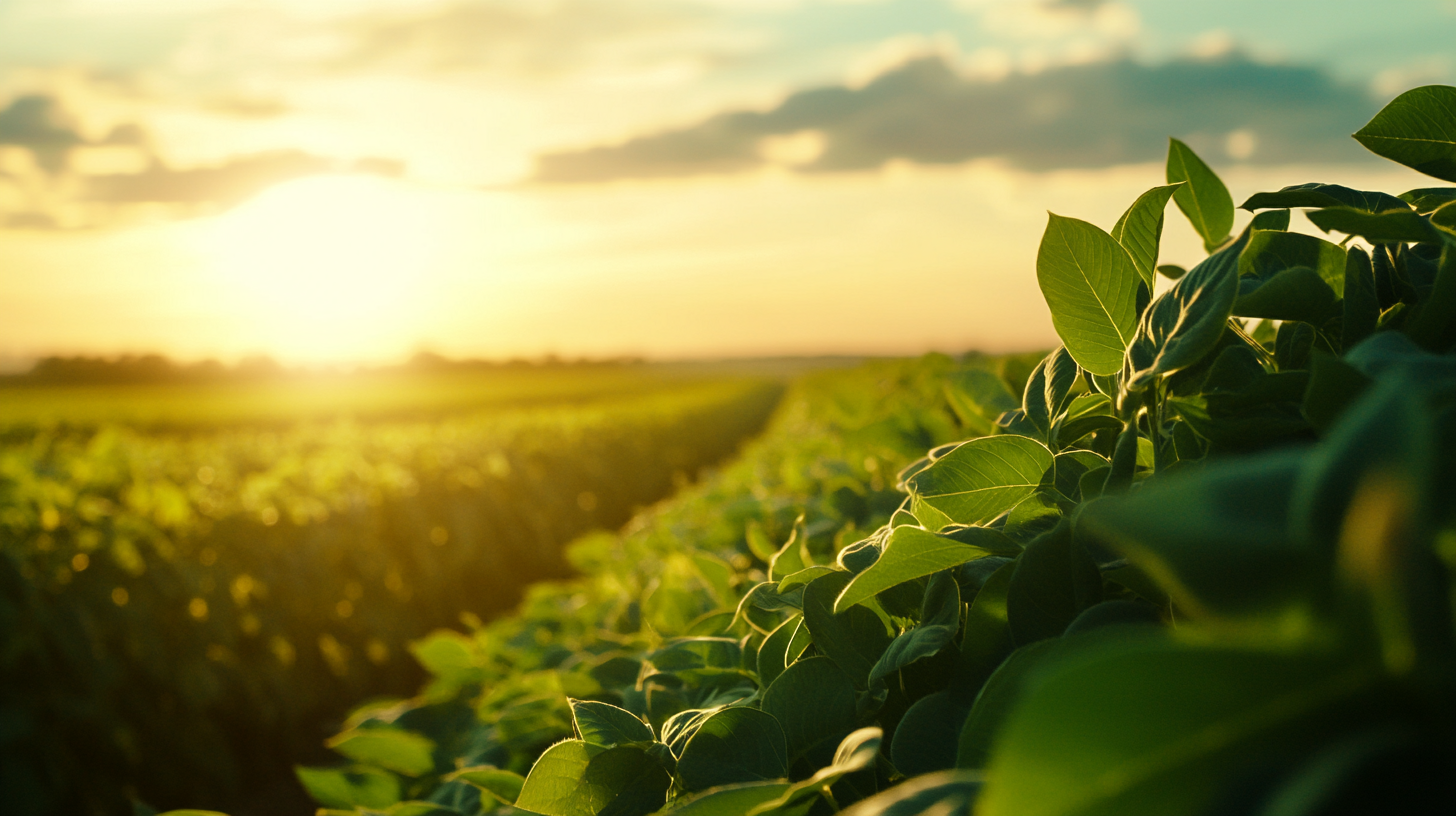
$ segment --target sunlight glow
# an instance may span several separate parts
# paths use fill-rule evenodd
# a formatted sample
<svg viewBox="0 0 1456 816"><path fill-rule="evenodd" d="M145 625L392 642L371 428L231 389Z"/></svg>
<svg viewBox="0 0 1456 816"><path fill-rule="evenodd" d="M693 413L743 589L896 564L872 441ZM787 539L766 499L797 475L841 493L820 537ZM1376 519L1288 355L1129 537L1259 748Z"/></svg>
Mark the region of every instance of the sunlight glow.
<svg viewBox="0 0 1456 816"><path fill-rule="evenodd" d="M417 305L425 279L440 258L441 240L428 198L397 182L365 176L327 176L299 180L275 187L217 219L202 233L202 250L220 284L240 301L234 305L266 325L261 332L284 357L317 360L357 359L377 353L380 344L405 345L420 329Z"/></svg>

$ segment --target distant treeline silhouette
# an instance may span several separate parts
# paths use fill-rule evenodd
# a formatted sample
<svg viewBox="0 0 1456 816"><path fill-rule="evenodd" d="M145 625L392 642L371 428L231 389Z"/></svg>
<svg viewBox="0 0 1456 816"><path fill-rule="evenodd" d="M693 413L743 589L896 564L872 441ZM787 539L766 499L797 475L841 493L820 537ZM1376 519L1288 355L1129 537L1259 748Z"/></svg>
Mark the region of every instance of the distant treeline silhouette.
<svg viewBox="0 0 1456 816"><path fill-rule="evenodd" d="M417 352L404 364L363 369L332 369L324 371L287 367L270 357L261 355L244 357L232 366L212 359L189 363L176 362L160 354L124 355L115 357L49 356L41 358L26 372L0 377L0 381L15 384L143 384L277 381L301 377L316 377L322 374L343 375L372 372L432 372L458 370L482 370L618 366L640 364L641 358L618 358L566 360L550 354L536 359L516 358L502 361L479 359L454 359L429 351Z"/></svg>

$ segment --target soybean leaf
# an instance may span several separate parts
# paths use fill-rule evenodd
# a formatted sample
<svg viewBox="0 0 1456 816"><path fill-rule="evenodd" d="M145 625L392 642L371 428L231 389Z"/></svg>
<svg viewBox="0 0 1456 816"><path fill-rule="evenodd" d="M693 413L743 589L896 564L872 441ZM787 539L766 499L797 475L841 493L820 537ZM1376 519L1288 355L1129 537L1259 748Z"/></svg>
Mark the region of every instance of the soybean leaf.
<svg viewBox="0 0 1456 816"><path fill-rule="evenodd" d="M661 808L672 779L658 761L636 746L623 746L607 749L576 740L568 740L552 746L537 761L528 775L515 805L519 809L544 816L595 816L606 811L623 816L644 816Z"/></svg>
<svg viewBox="0 0 1456 816"><path fill-rule="evenodd" d="M1068 351L1081 367L1096 374L1111 375L1119 370L1124 352L1134 333L1137 318L1136 303L1139 274L1133 260L1116 240L1092 224L1076 219L1049 214L1049 221L1043 236L1037 258L1038 282L1051 311L1053 324Z"/></svg>
<svg viewBox="0 0 1456 816"><path fill-rule="evenodd" d="M746 542L751 553L765 564L770 563L778 550L772 543L763 529L762 524L756 520L751 520L747 525L745 533Z"/></svg>
<svg viewBox="0 0 1456 816"><path fill-rule="evenodd" d="M970 440L909 479L907 486L912 497L917 518L922 518L922 507L935 511L944 521L932 527L938 529L948 523L983 524L1016 505L1034 492L1053 463L1052 453L1045 445L1031 438L1009 434Z"/></svg>
<svg viewBox="0 0 1456 816"><path fill-rule="evenodd" d="M1156 267L1158 273L1171 280L1176 280L1182 277L1187 272L1186 268L1178 265L1170 264L1163 264Z"/></svg>
<svg viewBox="0 0 1456 816"><path fill-rule="evenodd" d="M979 774L963 771L943 771L910 779L840 812L840 816L919 816L924 813L939 816L971 816L984 780Z"/></svg>
<svg viewBox="0 0 1456 816"><path fill-rule="evenodd" d="M1420 188L1411 190L1401 194L1399 198L1413 207L1418 213L1425 214L1429 213L1452 201L1456 201L1456 188L1442 187L1438 188Z"/></svg>
<svg viewBox="0 0 1456 816"><path fill-rule="evenodd" d="M1120 218L1110 234L1117 241L1126 249L1143 281L1151 291L1154 284L1155 271L1166 205L1180 185L1171 184L1153 188L1142 194Z"/></svg>
<svg viewBox="0 0 1456 816"><path fill-rule="evenodd" d="M795 662L764 691L760 709L773 716L784 731L791 763L830 740L837 741L857 727L855 688L849 676L829 657L817 656Z"/></svg>
<svg viewBox="0 0 1456 816"><path fill-rule="evenodd" d="M1216 346L1224 330L1238 290L1238 259L1252 232L1246 230L1236 241L1215 253L1196 266L1159 297L1143 315L1126 358L1128 388L1136 390L1144 388L1159 378L1196 364Z"/></svg>
<svg viewBox="0 0 1456 816"><path fill-rule="evenodd" d="M787 652L790 642L802 621L800 615L793 615L772 631L759 648L756 659L760 686L766 689L788 666Z"/></svg>
<svg viewBox="0 0 1456 816"><path fill-rule="evenodd" d="M812 565L812 561L808 549L803 517L801 515L796 522L789 539L771 559L769 574L770 580L777 581L793 573Z"/></svg>
<svg viewBox="0 0 1456 816"><path fill-rule="evenodd" d="M521 775L493 766L488 765L464 768L446 775L442 779L447 782L460 781L468 783L505 804L514 804L518 798L525 781Z"/></svg>
<svg viewBox="0 0 1456 816"><path fill-rule="evenodd" d="M1016 561L1005 563L989 576L976 596L967 613L960 653L949 690L964 702L972 702L989 676L1014 648L1007 619L1007 596Z"/></svg>
<svg viewBox="0 0 1456 816"><path fill-rule="evenodd" d="M816 648L835 662L848 674L858 688L866 688L871 670L892 639L879 615L862 606L852 606L837 615L834 611L836 599L853 578L849 573L835 572L817 579L806 587L804 602L804 620Z"/></svg>
<svg viewBox="0 0 1456 816"><path fill-rule="evenodd" d="M1315 325L1321 325L1336 312L1337 296L1316 271L1306 266L1294 266L1270 273L1267 277L1247 277L1239 280L1239 294L1232 306L1233 313L1240 316L1289 321L1302 321Z"/></svg>
<svg viewBox="0 0 1456 816"><path fill-rule="evenodd" d="M873 566L853 578L835 601L834 610L843 611L870 598L891 587L979 558L998 553L1014 552L1019 549L999 531L985 528L965 528L957 531L960 539L935 534L922 528L906 526L895 528L883 553Z"/></svg>
<svg viewBox="0 0 1456 816"><path fill-rule="evenodd" d="M1100 576L1095 565L1072 536L1070 523L1063 524L1032 541L1018 560L1010 581L1007 596L1007 615L1011 634L1017 645L1025 645L1034 641L1059 636L1081 610L1101 600Z"/></svg>
<svg viewBox="0 0 1456 816"><path fill-rule="evenodd" d="M795 784L776 799L762 804L747 812L747 816L788 816L810 808L821 799L822 792L846 775L871 768L877 760L883 735L882 729L875 727L857 729L843 739L837 749L832 764L820 769L811 777Z"/></svg>
<svg viewBox="0 0 1456 816"><path fill-rule="evenodd" d="M1239 206L1244 210L1306 208L1347 207L1369 213L1376 213L1391 210L1410 210L1407 201L1385 193L1356 190L1339 185L1316 183L1310 183L1285 187L1276 192L1256 193Z"/></svg>
<svg viewBox="0 0 1456 816"><path fill-rule="evenodd" d="M1235 615L1280 608L1320 598L1315 553L1291 540L1287 520L1295 479L1302 463L1301 455L1282 452L1250 459L1209 464L1196 473L1171 475L1143 486L1136 493L1087 505L1078 522L1117 549L1158 582L1184 612L1196 615Z"/></svg>
<svg viewBox="0 0 1456 816"><path fill-rule="evenodd" d="M418 776L429 772L434 768L433 751L435 742L422 735L401 729L372 727L350 729L329 739L326 743L328 747L357 762L376 765L409 776Z"/></svg>
<svg viewBox="0 0 1456 816"><path fill-rule="evenodd" d="M358 807L383 809L399 801L402 793L399 777L385 771L366 766L338 769L311 768L296 765L295 773L308 794L325 808L352 809Z"/></svg>
<svg viewBox="0 0 1456 816"><path fill-rule="evenodd" d="M1341 348L1351 348L1374 331L1378 322L1380 309L1370 257L1361 247L1351 247L1347 253L1343 305L1343 316L1341 332Z"/></svg>
<svg viewBox="0 0 1456 816"><path fill-rule="evenodd" d="M986 816L1058 816L1092 813L1200 813L1239 768L1256 768L1320 744L1322 731L1310 726L1347 715L1343 709L1376 683L1377 676L1366 664L1342 665L1314 656L1186 644L1148 635L1081 651L1047 667L1004 723L978 811Z"/></svg>
<svg viewBox="0 0 1456 816"><path fill-rule="evenodd" d="M1263 281L1286 269L1302 266L1313 269L1338 297L1343 297L1344 285L1345 250L1337 245L1312 236L1297 233L1274 231L1253 231L1247 246L1239 257L1238 266L1240 277ZM1241 295L1246 293L1245 282L1241 280Z"/></svg>
<svg viewBox="0 0 1456 816"><path fill-rule="evenodd" d="M1388 104L1368 123L1354 134L1354 138L1374 153L1445 181L1456 181L1456 87L1433 85L1415 88L1401 94Z"/></svg>
<svg viewBox="0 0 1456 816"><path fill-rule="evenodd" d="M742 707L731 707L718 712L706 720L686 743L676 767L677 777L686 790L695 791L727 784L778 779L788 775L788 761L786 740L782 728L773 716L757 709Z"/></svg>
<svg viewBox="0 0 1456 816"><path fill-rule="evenodd" d="M898 770L910 776L955 768L959 735L970 709L962 700L947 691L940 691L921 698L908 709L897 726L892 740L891 758Z"/></svg>
<svg viewBox="0 0 1456 816"><path fill-rule="evenodd" d="M962 768L985 768L991 757L991 748L1004 722L1016 704L1028 679L1050 654L1055 654L1061 645L1059 640L1042 640L1015 649L985 680L963 725L958 740L956 766Z"/></svg>
<svg viewBox="0 0 1456 816"><path fill-rule="evenodd" d="M1047 379L1047 367L1051 354L1037 364L1028 378L1023 394L1022 413L1026 421L1032 425L1044 440L1050 432L1051 417L1046 401Z"/></svg>
<svg viewBox="0 0 1456 816"><path fill-rule="evenodd" d="M1437 275L1429 295L1422 302L1420 312L1413 317L1406 329L1411 338L1428 350L1443 352L1449 350L1456 341L1456 248L1449 244L1443 248Z"/></svg>
<svg viewBox="0 0 1456 816"><path fill-rule="evenodd" d="M742 816L751 812L759 805L774 801L784 794L790 787L789 782L753 782L719 787L697 793L684 799L678 800L670 807L661 812L666 816Z"/></svg>
<svg viewBox="0 0 1456 816"><path fill-rule="evenodd" d="M1173 199L1203 239L1206 251L1211 253L1228 238L1233 225L1234 207L1229 191L1218 177L1187 145L1176 139L1171 139L1167 161L1166 178L1169 183L1186 182L1174 192Z"/></svg>
<svg viewBox="0 0 1456 816"><path fill-rule="evenodd" d="M606 747L612 747L619 744L637 742L649 742L655 739L651 727L629 711L603 702L575 700L571 699L570 703L578 737L585 742Z"/></svg>
<svg viewBox="0 0 1456 816"><path fill-rule="evenodd" d="M932 575L925 594L920 620L916 627L896 637L885 650L871 670L870 677L871 684L918 660L935 655L952 642L961 622L961 604L958 584L949 570Z"/></svg>
<svg viewBox="0 0 1456 816"><path fill-rule="evenodd" d="M1333 230L1350 235L1359 236L1372 243L1384 243L1438 241L1440 236L1425 218L1408 208L1371 213L1348 207L1332 207L1309 212L1307 216L1311 222L1326 232Z"/></svg>

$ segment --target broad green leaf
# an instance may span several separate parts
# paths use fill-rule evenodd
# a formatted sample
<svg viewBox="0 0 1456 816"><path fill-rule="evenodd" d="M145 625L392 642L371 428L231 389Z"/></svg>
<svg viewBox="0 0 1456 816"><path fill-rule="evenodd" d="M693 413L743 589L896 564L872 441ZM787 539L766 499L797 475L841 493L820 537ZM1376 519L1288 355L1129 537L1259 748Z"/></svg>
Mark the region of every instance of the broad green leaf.
<svg viewBox="0 0 1456 816"><path fill-rule="evenodd" d="M758 806L778 799L791 787L789 782L759 782L730 785L703 791L677 801L670 807L662 811L664 816L742 816L751 812Z"/></svg>
<svg viewBox="0 0 1456 816"><path fill-rule="evenodd" d="M873 566L853 578L834 603L834 610L844 611L871 598L890 587L989 555L1016 551L1017 547L998 531L984 528L969 528L957 532L967 541L935 534L920 527L896 527L883 553ZM969 543L980 540L980 544Z"/></svg>
<svg viewBox="0 0 1456 816"><path fill-rule="evenodd" d="M1238 290L1238 258L1251 233L1246 231L1235 242L1213 254L1180 278L1147 309L1140 320L1136 337L1128 352L1126 380L1131 390L1142 390L1160 378L1199 363L1216 345L1224 330Z"/></svg>
<svg viewBox="0 0 1456 816"><path fill-rule="evenodd" d="M914 501L915 516L922 517L922 506L935 510L949 522L965 524L983 524L1015 506L1034 492L1053 463L1053 455L1045 445L1031 438L1009 434L970 440L910 478L908 487ZM927 528L938 529L945 525L925 523Z"/></svg>
<svg viewBox="0 0 1456 816"><path fill-rule="evenodd" d="M1142 194L1119 219L1110 234L1117 241L1126 249L1143 281L1151 291L1154 285L1157 256L1164 222L1164 212L1168 201L1180 185L1172 184L1153 188Z"/></svg>
<svg viewBox="0 0 1456 816"><path fill-rule="evenodd" d="M610 808L612 813L624 816L644 816L663 807L671 778L657 761L636 746L624 746L607 749L577 740L568 740L552 746L537 761L528 775L515 805L518 809L544 816L596 816Z"/></svg>
<svg viewBox="0 0 1456 816"><path fill-rule="evenodd" d="M795 662L764 692L760 708L778 721L785 734L791 762L832 740L834 744L857 727L855 688L849 676L828 657L817 656Z"/></svg>
<svg viewBox="0 0 1456 816"><path fill-rule="evenodd" d="M1302 321L1319 326L1336 313L1337 296L1316 271L1306 266L1294 266L1273 272L1266 277L1247 277L1239 280L1239 295L1232 305L1232 312L1238 316L1290 321Z"/></svg>
<svg viewBox="0 0 1456 816"><path fill-rule="evenodd" d="M1456 201L1456 188L1442 187L1438 188L1420 188L1411 190L1401 194L1399 198L1412 206L1418 213L1425 214L1429 213L1452 201Z"/></svg>
<svg viewBox="0 0 1456 816"><path fill-rule="evenodd" d="M1445 181L1456 181L1456 87L1434 85L1419 87L1402 93L1387 105L1368 123L1353 135L1356 140L1376 154Z"/></svg>
<svg viewBox="0 0 1456 816"><path fill-rule="evenodd" d="M442 777L444 781L460 781L465 782L492 796L505 804L514 804L518 798L525 781L524 777L510 771L487 765L464 768Z"/></svg>
<svg viewBox="0 0 1456 816"><path fill-rule="evenodd" d="M423 735L395 728L355 728L334 736L326 742L326 746L356 762L376 765L409 776L419 776L434 769L433 751L435 743Z"/></svg>
<svg viewBox="0 0 1456 816"><path fill-rule="evenodd" d="M578 737L588 743L608 747L626 743L652 741L654 737L651 727L630 712L616 706L601 702L574 700L569 700Z"/></svg>
<svg viewBox="0 0 1456 816"><path fill-rule="evenodd" d="M1322 434L1328 432L1342 414L1371 385L1371 379L1341 359L1322 352L1316 352L1311 356L1309 381L1302 406L1302 411L1313 427Z"/></svg>
<svg viewBox="0 0 1456 816"><path fill-rule="evenodd" d="M949 691L965 703L972 702L988 678L1014 648L1007 619L1007 595L1016 562L1012 561L1004 564L989 577L976 595L967 613L958 662L954 670Z"/></svg>
<svg viewBox="0 0 1456 816"><path fill-rule="evenodd" d="M1425 218L1408 208L1370 213L1347 207L1333 207L1312 211L1307 214L1310 221L1326 232L1333 231L1361 237L1372 243L1386 243L1436 241L1441 237Z"/></svg>
<svg viewBox="0 0 1456 816"><path fill-rule="evenodd" d="M757 519L749 521L745 529L745 540L750 551L753 555L766 564L772 561L777 552L778 548L774 546Z"/></svg>
<svg viewBox="0 0 1456 816"><path fill-rule="evenodd" d="M1290 540L1287 515L1302 457L1283 452L1254 458L1211 463L1196 473L1171 475L1145 484L1133 494L1087 505L1078 522L1123 553L1157 581L1185 613L1201 616L1246 614L1313 600L1318 587L1314 553Z"/></svg>
<svg viewBox="0 0 1456 816"><path fill-rule="evenodd" d="M1136 303L1139 274L1130 255L1111 236L1085 221L1049 214L1049 222L1043 236L1037 258L1038 282L1051 311L1053 325L1071 355L1081 367L1096 374L1109 375L1116 373L1136 327Z"/></svg>
<svg viewBox="0 0 1456 816"><path fill-rule="evenodd" d="M1323 726L1347 716L1357 697L1371 689L1379 678L1365 664L1341 665L1315 656L1193 645L1148 636L1102 642L1046 667L1002 727L978 812L984 816L1047 816L1200 813L1239 771L1261 768L1323 742Z"/></svg>
<svg viewBox="0 0 1456 816"><path fill-rule="evenodd" d="M1369 213L1376 213L1394 210L1410 210L1407 201L1385 193L1356 190L1339 185L1316 183L1310 183L1285 187L1276 192L1256 193L1239 206L1246 210L1302 208L1346 207Z"/></svg>
<svg viewBox="0 0 1456 816"><path fill-rule="evenodd" d="M1351 348L1373 332L1378 322L1380 309L1370 257L1361 247L1351 247L1347 253L1344 297L1342 303L1343 319L1341 332L1341 346L1346 349Z"/></svg>
<svg viewBox="0 0 1456 816"><path fill-rule="evenodd" d="M757 653L757 663L760 686L766 688L783 672L788 664L786 657L789 644L801 622L800 615L794 615L774 629L764 641Z"/></svg>
<svg viewBox="0 0 1456 816"><path fill-rule="evenodd" d="M1227 188L1214 172L1184 143L1171 138L1165 176L1169 184L1186 182L1173 193L1174 201L1203 239L1206 251L1211 253L1228 238L1233 225L1234 206Z"/></svg>
<svg viewBox="0 0 1456 816"><path fill-rule="evenodd" d="M1345 251L1342 247L1315 237L1298 233L1274 231L1254 231L1239 258L1238 267L1240 278L1251 278L1258 281L1266 280L1284 269L1303 266L1314 270L1338 297L1343 297L1344 285ZM1246 292L1241 285L1241 295Z"/></svg>
<svg viewBox="0 0 1456 816"><path fill-rule="evenodd" d="M992 756L992 749L1002 725L1013 710L1033 673L1043 665L1048 657L1064 648L1064 641L1056 639L1038 641L1015 649L991 672L975 698L974 703L962 726L958 740L956 764L959 768L975 769L986 768Z"/></svg>
<svg viewBox="0 0 1456 816"><path fill-rule="evenodd" d="M1413 340L1431 351L1447 351L1456 341L1456 246L1448 244L1443 248L1436 278L1429 294L1423 301L1420 310L1407 325L1406 331ZM1456 209L1451 213L1456 216Z"/></svg>
<svg viewBox="0 0 1456 816"><path fill-rule="evenodd" d="M836 570L827 566L811 566L783 578L778 585L778 592L783 593L800 586L806 585L815 579Z"/></svg>
<svg viewBox="0 0 1456 816"><path fill-rule="evenodd" d="M1081 610L1101 600L1101 580L1095 565L1072 536L1070 523L1065 523L1032 541L1018 560L1009 584L1007 598L1008 625L1016 645L1025 645L1034 641L1059 636Z"/></svg>
<svg viewBox="0 0 1456 816"><path fill-rule="evenodd" d="M844 572L835 572L817 579L806 587L804 601L804 620L816 649L836 662L854 682L857 688L866 688L871 670L891 641L891 637L880 617L864 606L852 606L837 615L834 611L836 600L854 576Z"/></svg>
<svg viewBox="0 0 1456 816"><path fill-rule="evenodd" d="M813 564L808 551L804 521L802 515L796 522L789 540L779 549L770 562L769 578L773 581L778 581Z"/></svg>
<svg viewBox="0 0 1456 816"><path fill-rule="evenodd" d="M662 743L666 745L674 755L681 755L687 743L700 727L713 715L724 708L724 706L714 706L705 708L692 708L681 710L666 719L660 730Z"/></svg>
<svg viewBox="0 0 1456 816"><path fill-rule="evenodd" d="M358 807L381 809L400 801L402 791L399 777L384 771L366 766L338 769L310 768L296 765L295 773L309 795L325 807L331 808L352 809Z"/></svg>
<svg viewBox="0 0 1456 816"><path fill-rule="evenodd" d="M1078 500L1080 480L1089 471L1108 466L1109 460L1097 453L1087 450L1073 450L1056 454L1055 486L1059 494L1069 500ZM1110 417L1101 417L1109 423L1104 427L1121 427L1121 423Z"/></svg>
<svg viewBox="0 0 1456 816"><path fill-rule="evenodd" d="M912 778L840 812L840 816L921 816L926 813L938 816L971 816L983 783L980 774L964 771L944 771Z"/></svg>
<svg viewBox="0 0 1456 816"><path fill-rule="evenodd" d="M970 709L964 700L946 691L941 691L926 696L915 702L906 712L897 726L892 740L891 757L897 769L908 776L955 768L959 735Z"/></svg>
<svg viewBox="0 0 1456 816"><path fill-rule="evenodd" d="M757 709L742 707L733 707L719 711L706 720L686 743L677 765L677 777L686 790L695 791L733 783L774 780L788 776L787 746L783 730L773 716Z"/></svg>
<svg viewBox="0 0 1456 816"><path fill-rule="evenodd" d="M1047 380L1047 366L1052 355L1040 361L1029 376L1023 393L1022 413L1026 421L1032 425L1043 439L1049 435L1051 416L1046 402Z"/></svg>
<svg viewBox="0 0 1456 816"><path fill-rule="evenodd" d="M806 811L821 799L823 792L846 775L871 768L878 759L883 733L878 727L866 727L853 732L843 739L837 749L832 764L817 771L812 777L796 783L775 800L763 803L746 812L747 816L788 816Z"/></svg>
<svg viewBox="0 0 1456 816"><path fill-rule="evenodd" d="M892 640L870 672L870 685L916 661L935 655L951 643L960 627L961 611L959 588L950 571L936 573L930 580L924 599L919 624Z"/></svg>

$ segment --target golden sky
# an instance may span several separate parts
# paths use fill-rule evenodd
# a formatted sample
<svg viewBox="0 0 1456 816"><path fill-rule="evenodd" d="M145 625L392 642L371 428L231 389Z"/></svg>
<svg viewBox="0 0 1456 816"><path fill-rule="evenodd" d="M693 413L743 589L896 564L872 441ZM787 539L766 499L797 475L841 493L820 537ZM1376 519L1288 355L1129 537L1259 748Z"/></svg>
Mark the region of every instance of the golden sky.
<svg viewBox="0 0 1456 816"><path fill-rule="evenodd" d="M162 352L184 359L266 353L292 363L391 361L424 347L452 355L644 355L657 357L1026 349L1054 342L1032 266L1047 210L1109 226L1138 193L1161 182L1166 137L1184 138L1224 175L1235 197L1315 179L1395 192L1424 184L1411 172L1369 161L1347 135L1405 87L1450 79L1456 7L1444 1L1402 3L1403 15L1341 14L1338 4L1084 0L224 0L0 0L0 366L48 353ZM1171 208L1163 260L1191 264L1201 254L1191 232Z"/></svg>

